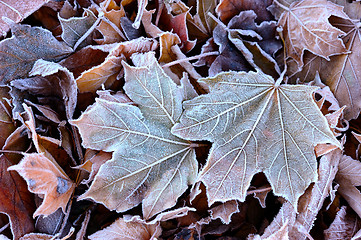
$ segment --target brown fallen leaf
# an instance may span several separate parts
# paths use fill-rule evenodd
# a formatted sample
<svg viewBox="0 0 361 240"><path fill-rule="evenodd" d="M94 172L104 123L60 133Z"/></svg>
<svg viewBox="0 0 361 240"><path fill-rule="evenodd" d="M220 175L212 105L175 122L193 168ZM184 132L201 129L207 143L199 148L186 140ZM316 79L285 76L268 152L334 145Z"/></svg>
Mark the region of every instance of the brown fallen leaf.
<svg viewBox="0 0 361 240"><path fill-rule="evenodd" d="M73 74L69 70L57 63L50 62L40 59L34 63L34 65L32 69L29 73L30 76L41 76L36 84L34 84L30 81L26 81L26 83L22 85L28 90L32 88L34 91L38 91L45 95L51 96L52 94L57 95L61 100L62 98L65 108L67 120L68 119L72 118L76 106L77 100L77 89L75 80Z"/></svg>
<svg viewBox="0 0 361 240"><path fill-rule="evenodd" d="M155 14L155 10L151 10L151 11L144 10L143 16L142 19L142 24L147 35L153 38L155 38L159 36L163 31L160 29L156 25L152 23L152 16L154 12Z"/></svg>
<svg viewBox="0 0 361 240"><path fill-rule="evenodd" d="M46 234L40 233L31 233L27 234L20 238L19 240L51 240L55 238L53 237L55 236Z"/></svg>
<svg viewBox="0 0 361 240"><path fill-rule="evenodd" d="M12 25L12 31L13 37L0 41L0 82L3 84L7 83L16 78L26 77L28 73L32 68L34 63L39 59L42 59L52 61L58 61L70 54L73 50L63 42L59 42L53 37L51 32L45 29L38 27L31 27L28 25Z"/></svg>
<svg viewBox="0 0 361 240"><path fill-rule="evenodd" d="M70 47L74 47L80 38L84 36L88 30L92 27L92 25L96 22L97 18L92 11L91 11L87 9L83 12L83 16L79 17L73 17L66 19L63 18L59 15L58 17L62 28L62 32L61 37ZM79 45L78 46L82 47L85 45L89 44L92 40L90 36L89 36Z"/></svg>
<svg viewBox="0 0 361 240"><path fill-rule="evenodd" d="M361 162L353 159L349 156L343 155L340 160L339 164L339 168L335 179L339 185L338 191L346 200L352 209L361 217L361 192L355 187L361 185Z"/></svg>
<svg viewBox="0 0 361 240"><path fill-rule="evenodd" d="M34 231L34 222L32 218L32 215L35 210L35 205L32 194L27 189L26 183L17 173L8 171L6 169L19 161L19 156L5 153L0 153L0 212L6 214L9 218L11 230L15 240L27 233ZM0 130L1 134L0 141L0 149L5 150L14 150L23 151L28 147L26 142L21 133L26 129L23 127L16 128L12 120L11 109L5 98L10 98L7 87L0 87Z"/></svg>
<svg viewBox="0 0 361 240"><path fill-rule="evenodd" d="M81 74L83 72L93 67L101 64L109 54L110 49L104 49L104 47L101 48L91 45L83 48L77 51L68 57L62 60L59 64L65 67L70 71L72 72L75 78L78 78Z"/></svg>
<svg viewBox="0 0 361 240"><path fill-rule="evenodd" d="M114 240L134 240L132 239L143 240L156 239L160 236L161 232L161 228L160 228L159 224L148 224L144 222L138 222L126 221L122 218L118 218L114 223L104 229L97 232L89 236L89 240L101 240L105 239Z"/></svg>
<svg viewBox="0 0 361 240"><path fill-rule="evenodd" d="M12 233L15 239L17 239L27 233L29 233L35 230L34 225L34 220L32 219L32 215L35 210L35 205L32 194L28 191L26 183L17 173L13 172L8 172L7 169L14 164L2 153L0 156L0 193L2 197L0 199L0 212L4 213L8 216L10 220Z"/></svg>
<svg viewBox="0 0 361 240"><path fill-rule="evenodd" d="M83 180L81 184L88 184L92 181L93 181L95 176L99 171L100 166L112 158L112 154L110 153L104 152L102 151L97 153L93 153L96 152L92 150L88 150L88 155L86 152L84 159L85 161L79 168L83 169L89 172L90 172L90 174L87 180Z"/></svg>
<svg viewBox="0 0 361 240"><path fill-rule="evenodd" d="M19 3L18 1L14 0L1 0L0 3L0 35L4 37L10 28L10 27L7 22L6 22L1 18L5 17L10 19L16 23L20 22L27 17L40 8L41 6L50 1L51 0L40 0L26 1Z"/></svg>
<svg viewBox="0 0 361 240"><path fill-rule="evenodd" d="M286 230L280 230L285 226L289 226L285 228L287 228L294 225L296 217L296 212L292 206L289 202L285 202L282 206L278 213L271 223L265 230L261 237L261 239L267 239L271 237L274 234L280 231L282 232Z"/></svg>
<svg viewBox="0 0 361 240"><path fill-rule="evenodd" d="M9 167L8 170L16 170L27 182L29 191L38 194L44 194L44 199L42 203L34 213L34 217L41 215L48 215L54 212L60 207L64 212L75 186L75 185L64 172L47 157L42 153L33 153L31 154L24 154L24 157L19 164Z"/></svg>
<svg viewBox="0 0 361 240"><path fill-rule="evenodd" d="M297 225L296 223L293 228L289 229L290 235L295 239L300 239L298 240L307 239L303 231L310 232L313 226L316 219L317 215L322 207L325 199L327 198L332 191L332 184L338 170L338 165L342 154L341 150L337 149L321 157L318 172L319 176L317 182L313 185L312 189L308 189L304 195L300 199L298 206L298 212L296 218Z"/></svg>
<svg viewBox="0 0 361 240"><path fill-rule="evenodd" d="M199 20L196 20L202 23L208 35L211 35L213 31L213 30L217 24L209 15L209 13L214 14L215 14L215 10L218 2L218 0L197 0L197 14L193 17L195 18L199 18Z"/></svg>
<svg viewBox="0 0 361 240"><path fill-rule="evenodd" d="M355 215L353 215L347 212L347 208L346 206L342 206L340 210L337 213L336 217L332 223L331 224L329 228L324 231L324 236L326 240L338 240L351 239L351 237L355 235L356 230L360 228L361 227L360 223Z"/></svg>
<svg viewBox="0 0 361 240"><path fill-rule="evenodd" d="M254 11L248 10L250 11L243 11L231 19L226 27L229 39L243 55L251 66L256 69L260 69L267 74L272 76L276 79L280 76L281 72L280 68L274 58L276 54L282 47L281 41L280 41L275 38L276 34L276 21L264 21L258 26L255 21L257 16Z"/></svg>
<svg viewBox="0 0 361 240"><path fill-rule="evenodd" d="M267 9L267 8L272 2L272 0L241 0L243 1L235 0L221 0L217 6L216 11L218 15L223 22L227 22L233 17L238 14L242 11L248 10L252 10L256 13L257 17L257 22L260 23L260 22L272 20L272 16L271 14Z"/></svg>
<svg viewBox="0 0 361 240"><path fill-rule="evenodd" d="M121 61L131 57L130 56L134 53L141 53L151 51L156 49L158 45L157 41L152 39L142 37L135 40L123 42L116 44L110 45L109 49L109 54L104 61L104 62L99 65L85 71L76 79L77 85L81 93L86 92L94 92L100 88L104 84L107 88L114 83L118 79L118 75L122 68Z"/></svg>
<svg viewBox="0 0 361 240"><path fill-rule="evenodd" d="M340 5L344 7L343 11L352 19L360 19L361 17L361 5L359 1L353 1L351 2L347 0L329 0L332 2L336 4Z"/></svg>
<svg viewBox="0 0 361 240"><path fill-rule="evenodd" d="M252 67L245 58L229 40L227 31L220 25L217 25L213 32L213 37L214 41L219 47L219 51L220 53L215 59L212 63L208 71L209 76L214 76L219 73L225 71L233 70L234 71L249 71Z"/></svg>
<svg viewBox="0 0 361 240"><path fill-rule="evenodd" d="M344 32L332 26L328 21L330 16L334 16L346 19L350 18L342 11L342 7L327 1L328 0L304 0L302 1L292 3L289 7L283 6L284 12L279 20L278 24L282 29L282 38L284 39L284 43L286 54L286 58L293 58L296 62L299 69L303 66L303 57L305 50L309 51L328 60L331 55L344 54L348 52L342 41L339 37L344 34ZM314 17L316 14L318 17Z"/></svg>
<svg viewBox="0 0 361 240"><path fill-rule="evenodd" d="M166 9L164 9L160 19L160 24L165 31L172 31L178 35L182 43L181 48L184 52L188 52L193 49L196 43L196 40L190 40L188 35L188 31L186 23L187 16L187 12L184 12L178 15L174 16L172 14L168 13Z"/></svg>
<svg viewBox="0 0 361 240"><path fill-rule="evenodd" d="M122 68L121 61L125 59L124 57L108 56L103 63L88 70L82 73L76 80L78 88L80 93L87 92L94 92L100 88L103 83L107 89L110 86L117 80L117 76Z"/></svg>
<svg viewBox="0 0 361 240"><path fill-rule="evenodd" d="M228 201L210 209L209 212L212 220L214 220L218 218L225 224L229 224L231 222L231 218L233 214L239 212L238 203L236 200L230 200L232 201Z"/></svg>
<svg viewBox="0 0 361 240"><path fill-rule="evenodd" d="M96 29L102 34L103 38L94 40L99 44L106 44L124 41L125 37L122 31L120 23L121 18L125 16L125 12L123 6L123 5L118 6L114 0L109 1L104 1L100 3L100 8L104 14L103 18L100 23Z"/></svg>

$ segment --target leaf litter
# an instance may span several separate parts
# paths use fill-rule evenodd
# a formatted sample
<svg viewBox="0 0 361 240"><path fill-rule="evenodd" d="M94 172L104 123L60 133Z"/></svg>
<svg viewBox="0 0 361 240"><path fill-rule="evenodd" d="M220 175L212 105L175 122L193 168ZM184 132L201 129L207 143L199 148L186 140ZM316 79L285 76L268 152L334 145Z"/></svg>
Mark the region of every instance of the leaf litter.
<svg viewBox="0 0 361 240"><path fill-rule="evenodd" d="M0 201L0 237L6 239L264 239L357 239L361 233L360 181L361 129L360 111L361 107L359 66L361 5L359 1L333 0L270 0L264 1L202 0L190 1L96 0L36 1L21 3L0 0L0 83L1 178L0 189L3 196Z"/></svg>

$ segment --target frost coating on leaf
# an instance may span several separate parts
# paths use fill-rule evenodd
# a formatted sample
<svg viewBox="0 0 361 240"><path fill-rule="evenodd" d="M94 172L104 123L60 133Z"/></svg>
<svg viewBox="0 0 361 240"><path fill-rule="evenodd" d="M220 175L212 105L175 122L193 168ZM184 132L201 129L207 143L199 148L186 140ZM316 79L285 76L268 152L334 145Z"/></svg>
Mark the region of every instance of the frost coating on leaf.
<svg viewBox="0 0 361 240"><path fill-rule="evenodd" d="M194 182L197 171L197 164L194 151L188 142L182 140L172 135L169 128L161 124L144 119L139 109L132 105L105 101L98 98L96 104L85 112L80 119L72 122L79 128L83 141L84 147L106 151L114 151L113 158L102 166L88 192L84 194L81 198L91 198L98 202L104 203L109 209L115 209L120 212L125 211L143 202L143 215L148 218L161 211L174 205L178 197L187 189L187 185Z"/></svg>
<svg viewBox="0 0 361 240"><path fill-rule="evenodd" d="M12 32L13 36L0 42L0 76L2 85L16 78L24 77L31 69L36 60L40 59L56 61L60 60L71 53L72 49L63 42L57 41L50 31L39 27L31 27L27 25L12 25Z"/></svg>
<svg viewBox="0 0 361 240"><path fill-rule="evenodd" d="M181 102L182 104L182 93L179 88L165 73L158 63L154 55L154 51L146 54L133 54L132 59L136 67L132 67L125 63L123 64L125 69L126 81L124 88L127 94L135 103L139 104L139 107L145 116L164 123L169 127L173 126L180 116L182 112ZM152 78L152 82L148 80Z"/></svg>
<svg viewBox="0 0 361 240"><path fill-rule="evenodd" d="M293 58L298 64L299 68L303 66L303 59L304 51L308 50L314 54L329 60L329 56L346 53L348 52L339 36L345 33L344 32L332 26L328 21L328 20L331 15L346 19L350 18L342 11L342 7L327 1L328 0L304 0L302 1L292 3L282 15L279 21L278 25L283 28L282 34L285 42L286 53L287 57Z"/></svg>
<svg viewBox="0 0 361 240"><path fill-rule="evenodd" d="M113 223L109 226L89 236L89 239L92 240L109 239L116 240L116 239L129 240L135 239L142 240L155 239L160 236L161 232L161 227L160 229L159 223L155 224L148 224L145 222L128 221L128 222L121 218L119 218Z"/></svg>
<svg viewBox="0 0 361 240"><path fill-rule="evenodd" d="M34 217L41 215L48 215L54 212L60 207L64 213L67 204L75 187L75 185L63 171L50 160L46 156L44 153L33 153L31 154L25 154L25 156L19 164L9 167L8 170L16 170L27 182L29 191L38 194L44 194L44 199L42 203L34 213Z"/></svg>
<svg viewBox="0 0 361 240"><path fill-rule="evenodd" d="M79 119L71 122L79 128L84 147L113 153L113 158L102 165L89 190L80 198L89 198L102 203L110 209L122 212L142 203L144 218L148 219L160 212L175 205L179 196L187 189L188 185L195 182L198 166L195 156L195 152L190 143L171 134L171 119L175 122L177 116L181 114L182 104L182 97L175 103L173 95L183 96L183 89L172 82L170 78L166 76L160 67L155 61L154 54L150 53L142 55L138 55L139 61L132 60L137 62L137 67L126 66L126 94L140 107L117 102L112 102L102 99L96 99L96 103L85 111ZM150 63L152 67L148 68L143 66ZM174 111L177 115L168 114ZM158 75L152 71L157 71Z"/></svg>
<svg viewBox="0 0 361 240"><path fill-rule="evenodd" d="M85 9L85 10L82 17L72 17L68 19L66 19L62 18L58 13L58 17L63 31L61 35L62 38L69 46L73 47L76 43L92 26L97 19L93 12L87 9Z"/></svg>
<svg viewBox="0 0 361 240"><path fill-rule="evenodd" d="M275 86L274 81L271 77L261 72L229 72L219 74L212 78L200 79L210 87L210 93L196 98L192 100L184 102L185 111L181 117L180 122L173 127L172 132L176 135L189 140L207 140L213 142L206 166L202 170L199 179L206 185L209 205L217 201L223 202L235 199L244 201L253 175L261 171L265 173L276 195L283 196L296 207L298 199L310 183L317 180L317 164L314 152L314 146L319 143L329 143L340 146L330 130L326 120L313 101L312 94L316 87L297 85L287 85Z"/></svg>

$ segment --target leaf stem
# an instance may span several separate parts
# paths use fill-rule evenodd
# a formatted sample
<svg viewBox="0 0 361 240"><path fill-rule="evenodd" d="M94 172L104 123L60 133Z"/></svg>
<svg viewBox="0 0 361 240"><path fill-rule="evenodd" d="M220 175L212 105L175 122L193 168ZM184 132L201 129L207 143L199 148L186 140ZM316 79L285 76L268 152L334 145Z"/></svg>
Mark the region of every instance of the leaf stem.
<svg viewBox="0 0 361 240"><path fill-rule="evenodd" d="M222 21L217 18L210 12L206 13L209 15L207 16L210 16L215 22L223 27L227 30L228 30L228 28Z"/></svg>
<svg viewBox="0 0 361 240"><path fill-rule="evenodd" d="M15 154L24 155L25 152L20 151L6 150L0 150L0 153L10 153Z"/></svg>
<svg viewBox="0 0 361 240"><path fill-rule="evenodd" d="M285 68L282 73L281 73L279 77L276 81L274 86L276 87L274 88L278 88L282 82L284 78L286 72L286 68Z"/></svg>
<svg viewBox="0 0 361 240"><path fill-rule="evenodd" d="M10 223L5 224L3 227L0 228L0 233L2 233L5 229L9 227Z"/></svg>
<svg viewBox="0 0 361 240"><path fill-rule="evenodd" d="M81 43L91 34L100 22L104 17L102 12L101 12L98 17L96 21L93 24L81 38L79 39L78 40L75 44L73 48L74 51L78 48Z"/></svg>
<svg viewBox="0 0 361 240"><path fill-rule="evenodd" d="M266 188L262 188L253 190L247 191L247 195L250 195L256 193L260 193L272 190L272 187L264 187Z"/></svg>
<svg viewBox="0 0 361 240"><path fill-rule="evenodd" d="M200 143L201 144L192 142L190 145L191 148L203 147L210 146L208 144Z"/></svg>
<svg viewBox="0 0 361 240"><path fill-rule="evenodd" d="M186 58L176 60L168 63L162 66L163 68L167 68L174 65L184 62L190 61L192 60L196 60L203 57L215 55L219 55L220 53L217 51L212 51L214 52L210 52L201 54Z"/></svg>
<svg viewBox="0 0 361 240"><path fill-rule="evenodd" d="M284 5L279 2L277 1L279 0L274 0L273 2L275 3L281 8L286 11L290 11L290 9Z"/></svg>

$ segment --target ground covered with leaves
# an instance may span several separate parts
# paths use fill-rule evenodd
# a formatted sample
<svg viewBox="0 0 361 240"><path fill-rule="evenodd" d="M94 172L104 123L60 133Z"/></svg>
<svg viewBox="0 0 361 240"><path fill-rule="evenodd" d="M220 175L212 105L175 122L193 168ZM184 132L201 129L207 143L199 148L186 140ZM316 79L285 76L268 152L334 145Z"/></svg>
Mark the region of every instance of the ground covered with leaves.
<svg viewBox="0 0 361 240"><path fill-rule="evenodd" d="M176 239L180 240L213 239L227 240L240 239L361 239L361 165L360 161L361 125L361 1L331 0L157 0L40 0L28 1L0 0L0 149L0 239L92 239Z"/></svg>

